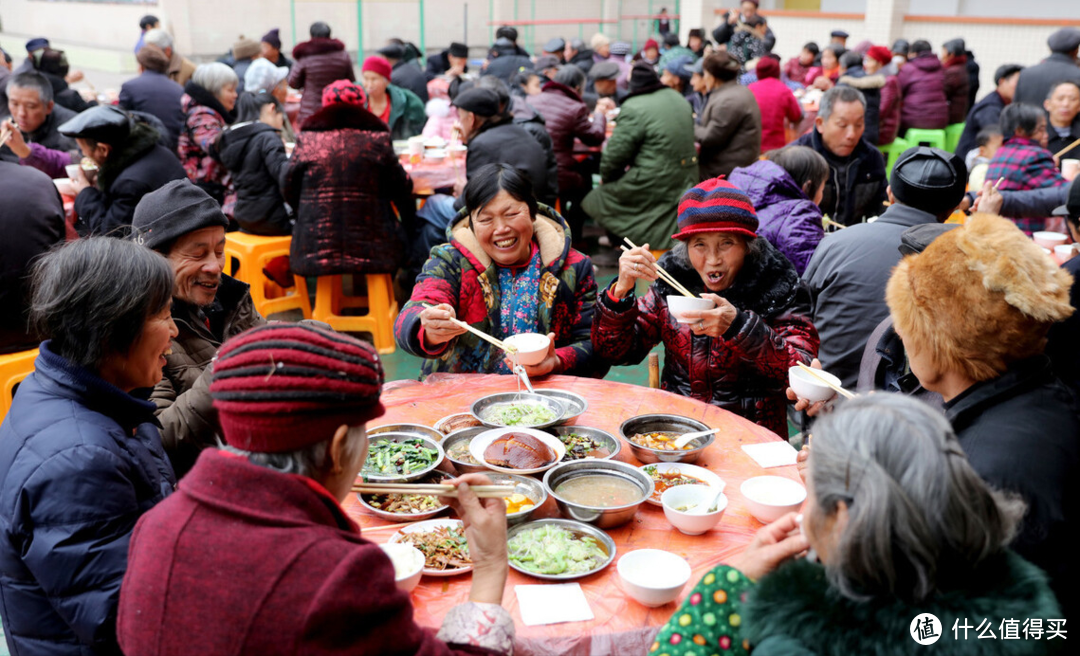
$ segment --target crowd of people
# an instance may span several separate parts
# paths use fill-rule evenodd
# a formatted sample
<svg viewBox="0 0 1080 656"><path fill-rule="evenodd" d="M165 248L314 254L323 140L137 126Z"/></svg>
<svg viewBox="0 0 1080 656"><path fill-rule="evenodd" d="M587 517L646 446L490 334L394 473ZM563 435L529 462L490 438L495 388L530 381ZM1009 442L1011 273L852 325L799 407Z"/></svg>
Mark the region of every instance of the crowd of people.
<svg viewBox="0 0 1080 656"><path fill-rule="evenodd" d="M978 65L963 41L847 45L842 30L783 64L756 0L745 0L711 32L693 28L683 44L663 11L640 53L602 33L588 40L553 38L532 56L506 26L478 63L463 42L431 54L395 38L355 65L323 21L286 57L277 29L256 41L241 36L221 60L195 65L177 52L157 17L144 17L136 50L139 72L114 99L81 97L72 87L82 77L44 37L30 40L21 64L0 50L0 188L2 240L0 354L39 349L34 371L20 386L0 427L0 617L12 653L150 655L175 650L247 653L509 654L515 625L502 604L507 573L505 512L501 500L479 500L468 487L488 480L472 474L453 480L474 563L469 603L450 608L437 634L418 627L388 559L340 508L367 456L366 424L381 415L382 364L372 345L316 322L266 321L224 261L227 232L292 237L290 256L271 261L263 273L286 288L298 277L396 274L403 304L393 328L398 347L421 360L420 373L511 373L513 361L462 323L501 339L522 332L548 335L550 350L525 374L603 377L615 366L636 365L663 344L663 389L734 412L786 440L792 418L814 437L798 456L808 504L762 529L743 554L706 574L657 636L650 653L808 653L869 653L900 637L915 614L932 611L946 624L971 604L1001 617L1070 618L1077 610L1080 568L1072 562L1068 534L1080 493L1079 256L1058 263L1030 238L1054 231L1065 244L1080 242L1080 149L1064 156L1080 139L1080 30L1065 27L1049 37L1046 61L1000 66L993 91L978 97ZM466 146L463 177L417 206L413 182L394 143L418 136ZM812 404L788 387L788 369L801 364L823 368L861 396ZM955 152L914 143L888 167L881 149L910 130L939 130L964 123ZM713 307L675 315L667 299L677 293L661 271ZM600 286L595 263L625 239L614 278ZM290 88L302 93L294 116L286 108ZM1044 643L1025 643L1016 653L1040 653ZM817 115L798 132L812 97ZM65 209L58 180L70 179ZM601 245L584 239L595 223Z"/></svg>

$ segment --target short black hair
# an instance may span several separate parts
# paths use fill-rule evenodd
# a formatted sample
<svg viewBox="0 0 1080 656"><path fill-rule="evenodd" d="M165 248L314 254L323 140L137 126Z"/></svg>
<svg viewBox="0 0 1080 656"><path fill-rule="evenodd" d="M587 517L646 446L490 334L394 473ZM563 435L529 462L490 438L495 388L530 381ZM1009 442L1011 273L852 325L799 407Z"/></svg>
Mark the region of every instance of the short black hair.
<svg viewBox="0 0 1080 656"><path fill-rule="evenodd" d="M787 146L766 153L765 158L779 166L787 172L799 188L806 192L806 184L810 183L810 192L806 195L811 196L826 181L830 174L830 167L824 157L813 149L805 146Z"/></svg>
<svg viewBox="0 0 1080 656"><path fill-rule="evenodd" d="M824 50L827 50L833 53L839 63L840 58L847 52L847 49L843 46L837 43L831 43L826 46Z"/></svg>
<svg viewBox="0 0 1080 656"><path fill-rule="evenodd" d="M578 91L584 88L586 81L586 77L584 71L579 67L573 64L567 64L559 67L552 81Z"/></svg>
<svg viewBox="0 0 1080 656"><path fill-rule="evenodd" d="M268 104L274 105L276 111L279 113L283 112L283 106L271 93L264 91L258 93L246 91L241 93L237 99L235 109L236 123L257 121L259 119L262 107Z"/></svg>
<svg viewBox="0 0 1080 656"><path fill-rule="evenodd" d="M41 73L37 71L29 71L14 75L8 78L6 89L9 90L14 87L25 89L36 89L39 93L39 97L41 102L46 104L54 100L53 88L48 79Z"/></svg>
<svg viewBox="0 0 1080 656"><path fill-rule="evenodd" d="M139 22L140 29L144 31L151 28L160 22L156 16L147 14L142 17Z"/></svg>
<svg viewBox="0 0 1080 656"><path fill-rule="evenodd" d="M979 131L976 137L976 146L981 147L987 145L994 136L1003 136L1000 127L992 124L984 127Z"/></svg>
<svg viewBox="0 0 1080 656"><path fill-rule="evenodd" d="M70 362L98 373L106 360L119 354L126 354L142 333L146 320L166 308L173 293L174 273L164 256L133 241L107 236L97 236L65 243L37 260L31 272L32 298L30 313L30 325L42 338L51 339L53 351Z"/></svg>
<svg viewBox="0 0 1080 656"><path fill-rule="evenodd" d="M862 67L863 56L855 51L847 51L840 57L839 61L840 65L847 69L854 67Z"/></svg>
<svg viewBox="0 0 1080 656"><path fill-rule="evenodd" d="M493 75L485 75L474 81L474 87L492 90L497 94L501 109L509 112L510 95L510 91L509 87L505 81L498 77Z"/></svg>
<svg viewBox="0 0 1080 656"><path fill-rule="evenodd" d="M891 47L891 52L895 55L900 55L907 56L911 49L911 47L908 41L904 39L897 39Z"/></svg>
<svg viewBox="0 0 1080 656"><path fill-rule="evenodd" d="M1024 66L1017 64L1004 64L997 68L994 74L994 81L996 85L1004 79L1008 78L1017 73L1021 72L1024 68Z"/></svg>
<svg viewBox="0 0 1080 656"><path fill-rule="evenodd" d="M820 48L816 42L811 41L804 44L803 49L811 53L816 57L820 54Z"/></svg>
<svg viewBox="0 0 1080 656"><path fill-rule="evenodd" d="M932 52L932 45L926 40L920 39L911 44L910 51L913 54L920 54L926 52Z"/></svg>
<svg viewBox="0 0 1080 656"><path fill-rule="evenodd" d="M1047 96L1049 100L1060 86L1068 84L1073 86L1080 90L1080 83L1074 80L1059 80L1051 85L1048 91Z"/></svg>
<svg viewBox="0 0 1080 656"><path fill-rule="evenodd" d="M481 210L501 191L506 191L512 198L527 205L531 216L534 220L538 211L538 203L535 196L533 184L527 173L503 163L494 163L483 166L470 177L463 191L466 212L470 217Z"/></svg>
<svg viewBox="0 0 1080 656"><path fill-rule="evenodd" d="M508 26L500 26L495 33L496 39L501 38L506 38L513 42L516 42L518 38L518 32L514 27Z"/></svg>
<svg viewBox="0 0 1080 656"><path fill-rule="evenodd" d="M942 46L949 55L953 56L957 56L965 54L966 50L965 42L962 38L958 38L945 42Z"/></svg>
<svg viewBox="0 0 1080 656"><path fill-rule="evenodd" d="M749 19L743 20L744 24L752 28L760 25L767 24L767 20L761 14L756 14Z"/></svg>
<svg viewBox="0 0 1080 656"><path fill-rule="evenodd" d="M322 21L313 22L309 29L310 38L331 38L331 29L329 25Z"/></svg>
<svg viewBox="0 0 1080 656"><path fill-rule="evenodd" d="M1045 119L1046 114L1042 107L1030 104L1013 102L1002 111L999 121L1000 129L1005 139L1009 139L1016 135L1017 131L1021 131L1028 136L1032 135L1037 129L1039 121Z"/></svg>

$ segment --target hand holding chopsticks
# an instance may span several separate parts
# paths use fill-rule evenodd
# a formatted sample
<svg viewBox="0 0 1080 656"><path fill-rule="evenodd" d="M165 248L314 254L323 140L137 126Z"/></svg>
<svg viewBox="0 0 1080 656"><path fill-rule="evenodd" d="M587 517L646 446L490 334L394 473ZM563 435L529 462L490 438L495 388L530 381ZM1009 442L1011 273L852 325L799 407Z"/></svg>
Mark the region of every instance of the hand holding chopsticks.
<svg viewBox="0 0 1080 656"><path fill-rule="evenodd" d="M453 308L449 306L433 306L424 302L425 311L421 315L421 320L425 330L425 339L433 345L441 344L464 332L470 332L508 353L513 354L517 352L515 348L498 339L479 330L453 316ZM445 315L436 317L436 312L428 312L434 310Z"/></svg>
<svg viewBox="0 0 1080 656"><path fill-rule="evenodd" d="M364 483L352 485L352 492L363 494L408 494L438 496L449 498L457 498L458 492L456 486L440 484L386 483L388 484ZM469 488L480 498L502 498L512 495L515 490L515 485L474 485Z"/></svg>
<svg viewBox="0 0 1080 656"><path fill-rule="evenodd" d="M655 266L656 273L677 291L684 296L691 298L697 298L694 294L689 291L672 276L656 263ZM639 248L630 240L624 237L624 241L632 248ZM624 246L619 246L625 253L630 251Z"/></svg>

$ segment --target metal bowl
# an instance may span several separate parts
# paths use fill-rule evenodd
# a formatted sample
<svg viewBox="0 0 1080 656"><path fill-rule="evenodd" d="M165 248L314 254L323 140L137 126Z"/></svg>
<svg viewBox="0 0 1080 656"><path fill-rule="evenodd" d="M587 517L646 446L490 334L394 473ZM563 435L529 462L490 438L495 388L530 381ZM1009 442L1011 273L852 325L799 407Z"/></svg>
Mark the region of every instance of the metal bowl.
<svg viewBox="0 0 1080 656"><path fill-rule="evenodd" d="M541 404L550 409L554 414L554 420L537 425L522 425L508 426L512 428L543 428L557 424L561 421L565 413L565 406L558 400L552 397L524 392L512 392L495 394L484 397L474 402L470 409L471 414L484 425L495 428L502 428L507 426L486 421L484 417L485 411L494 406L501 404L515 402L527 402Z"/></svg>
<svg viewBox="0 0 1080 656"><path fill-rule="evenodd" d="M460 429L451 433L445 437L441 443L446 454L446 458L452 463L455 469L459 474L472 473L485 473L490 471L483 463L477 464L466 463L452 458L449 454L450 449L457 444L463 442L467 444L476 436L491 429L489 428L481 425Z"/></svg>
<svg viewBox="0 0 1080 656"><path fill-rule="evenodd" d="M394 522L409 522L430 519L448 509L449 505L443 505L431 510L420 513L411 514L407 513L394 513L379 509L371 505L368 498L376 495L364 494L357 494L362 507L367 511L381 518ZM438 484L450 479L452 475L441 471L434 471L418 483Z"/></svg>
<svg viewBox="0 0 1080 656"><path fill-rule="evenodd" d="M556 425L560 425L570 423L582 414L588 410L588 401L582 396L568 391L549 389L537 389L535 393L554 398L564 405L565 411L564 415Z"/></svg>
<svg viewBox="0 0 1080 656"><path fill-rule="evenodd" d="M548 494L541 481L532 477L488 471L486 473L494 485L515 485L515 493L523 494L535 502L533 508L507 514L507 526L514 526L529 521L534 513L547 500Z"/></svg>
<svg viewBox="0 0 1080 656"><path fill-rule="evenodd" d="M430 438L408 433L392 433L388 432L369 436L369 450L374 443L382 441L404 442L410 440L422 440L426 447L435 449L437 453L436 458L432 465L422 470L402 475L391 475L371 474L361 470L360 474L365 481L377 483L414 482L423 478L436 469L442 462L445 456L444 450L439 442Z"/></svg>
<svg viewBox="0 0 1080 656"><path fill-rule="evenodd" d="M554 575L531 572L510 561L508 566L526 575L544 580L562 581L582 578L600 572L614 561L617 549L614 540L605 532L591 525L571 520L554 518L550 519L543 519L519 525L510 529L507 534L508 542L519 533L545 525L557 525L565 528L577 535L593 537L608 554L607 559L596 568L588 572L573 574Z"/></svg>
<svg viewBox="0 0 1080 656"><path fill-rule="evenodd" d="M587 459L560 463L546 473L543 480L546 490L556 501L561 513L568 518L603 528L611 528L619 526L631 520L640 508L652 494L654 487L652 478L636 467L616 460L605 460ZM599 507L587 506L566 500L557 495L554 490L561 484L578 476L604 475L618 477L636 484L642 495L638 501L627 505L611 507Z"/></svg>
<svg viewBox="0 0 1080 656"><path fill-rule="evenodd" d="M405 433L432 439L437 442L441 442L445 435L432 427L416 424L388 424L375 427L367 427L367 434L370 436L385 433Z"/></svg>
<svg viewBox="0 0 1080 656"><path fill-rule="evenodd" d="M652 414L633 417L623 422L620 427L620 436L626 440L634 456L641 462L646 464L660 462L678 462L693 463L697 461L703 452L715 440L715 433L692 441L694 448L687 450L669 451L648 448L637 444L630 440L632 435L653 432L670 432L687 433L708 430L709 426L697 420L677 415L663 414Z"/></svg>
<svg viewBox="0 0 1080 656"><path fill-rule="evenodd" d="M559 426L546 429L546 431L560 437L573 433L584 435L605 446L609 451L609 455L602 458L595 458L601 460L607 460L614 459L617 454L621 451L621 440L605 431L595 428L580 426ZM564 456L564 462L570 462Z"/></svg>

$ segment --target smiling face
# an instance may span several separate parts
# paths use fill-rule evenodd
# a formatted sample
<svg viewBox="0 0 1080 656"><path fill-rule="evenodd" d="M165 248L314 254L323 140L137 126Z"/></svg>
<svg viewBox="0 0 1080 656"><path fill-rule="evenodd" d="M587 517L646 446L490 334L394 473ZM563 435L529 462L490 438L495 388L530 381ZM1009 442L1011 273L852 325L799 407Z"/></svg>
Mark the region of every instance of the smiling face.
<svg viewBox="0 0 1080 656"><path fill-rule="evenodd" d="M519 265L527 261L531 252L531 243L534 232L533 219L526 204L515 199L504 190L500 190L486 205L471 216L472 229L482 249L497 264L503 266Z"/></svg>
<svg viewBox="0 0 1080 656"><path fill-rule="evenodd" d="M1080 87L1070 83L1062 83L1052 90L1051 94L1044 103L1044 107L1047 111L1053 124L1059 127L1069 126L1080 112Z"/></svg>
<svg viewBox="0 0 1080 656"><path fill-rule="evenodd" d="M742 267L748 251L748 241L742 235L728 232L709 232L690 236L687 240L688 255L692 266L696 270L708 290L715 293L722 292L731 286Z"/></svg>
<svg viewBox="0 0 1080 656"><path fill-rule="evenodd" d="M830 152L840 157L848 157L858 145L863 135L865 127L865 108L861 102L836 102L832 112L827 121L818 116L815 120L817 128L821 134L823 142Z"/></svg>
<svg viewBox="0 0 1080 656"><path fill-rule="evenodd" d="M162 378L167 354L171 353L172 339L179 334L171 314L171 303L167 303L163 309L148 317L139 336L126 353L109 359L102 367L101 376L124 391L154 387Z"/></svg>
<svg viewBox="0 0 1080 656"><path fill-rule="evenodd" d="M199 307L206 307L212 304L221 282L221 278L225 263L224 249L225 243L225 229L219 225L189 232L178 239L168 253L168 259L175 276L174 297Z"/></svg>

